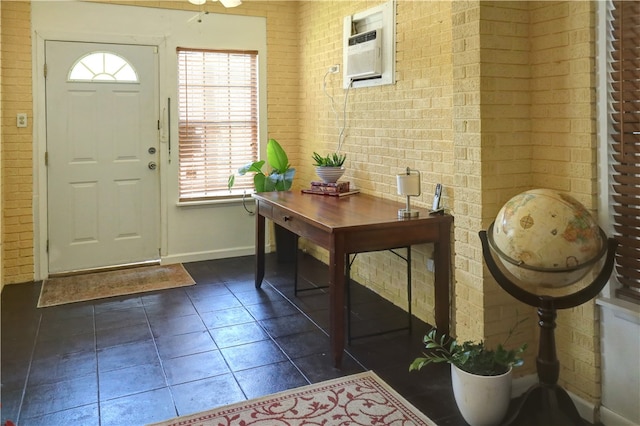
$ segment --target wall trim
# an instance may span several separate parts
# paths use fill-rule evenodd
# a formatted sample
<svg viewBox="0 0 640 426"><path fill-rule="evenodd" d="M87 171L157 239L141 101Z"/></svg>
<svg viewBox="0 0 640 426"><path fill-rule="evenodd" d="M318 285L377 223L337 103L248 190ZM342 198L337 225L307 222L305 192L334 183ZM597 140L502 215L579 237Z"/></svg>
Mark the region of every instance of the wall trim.
<svg viewBox="0 0 640 426"><path fill-rule="evenodd" d="M252 247L237 248L229 250L216 250L195 252L174 254L161 257L161 264L188 263L209 260L213 260L254 255L255 253L255 247L251 246ZM266 246L265 253L270 253L274 251L274 247Z"/></svg>
<svg viewBox="0 0 640 426"><path fill-rule="evenodd" d="M600 417L599 421L605 425L628 426L637 426L637 423L631 421L617 414L604 406L600 406Z"/></svg>

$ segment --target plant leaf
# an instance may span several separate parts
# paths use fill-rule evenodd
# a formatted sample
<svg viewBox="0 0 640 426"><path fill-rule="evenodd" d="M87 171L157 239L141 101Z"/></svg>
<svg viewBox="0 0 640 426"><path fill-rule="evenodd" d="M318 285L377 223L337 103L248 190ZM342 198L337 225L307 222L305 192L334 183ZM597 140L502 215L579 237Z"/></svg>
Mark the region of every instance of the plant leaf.
<svg viewBox="0 0 640 426"><path fill-rule="evenodd" d="M244 175L249 172L255 172L260 173L262 172L262 168L265 163L264 159L258 161L249 163L242 167L238 169L238 174L240 175Z"/></svg>
<svg viewBox="0 0 640 426"><path fill-rule="evenodd" d="M267 179L265 175L261 173L256 173L254 177L254 184L256 192L264 192L269 191L271 190L267 188Z"/></svg>
<svg viewBox="0 0 640 426"><path fill-rule="evenodd" d="M267 146L267 160L270 166L274 169L280 174L284 174L290 166L286 152L284 150L278 142L274 139L269 139Z"/></svg>

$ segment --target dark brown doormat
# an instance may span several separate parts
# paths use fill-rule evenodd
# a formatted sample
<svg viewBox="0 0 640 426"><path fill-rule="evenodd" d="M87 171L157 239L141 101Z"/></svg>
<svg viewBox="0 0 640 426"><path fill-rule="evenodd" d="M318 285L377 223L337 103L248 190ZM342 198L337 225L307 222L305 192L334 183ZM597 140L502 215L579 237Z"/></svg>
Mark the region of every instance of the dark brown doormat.
<svg viewBox="0 0 640 426"><path fill-rule="evenodd" d="M43 283L38 304L39 308L84 301L145 292L192 285L196 283L184 268L182 264L172 264L170 265L161 265L147 266L101 272L97 272L46 279Z"/></svg>

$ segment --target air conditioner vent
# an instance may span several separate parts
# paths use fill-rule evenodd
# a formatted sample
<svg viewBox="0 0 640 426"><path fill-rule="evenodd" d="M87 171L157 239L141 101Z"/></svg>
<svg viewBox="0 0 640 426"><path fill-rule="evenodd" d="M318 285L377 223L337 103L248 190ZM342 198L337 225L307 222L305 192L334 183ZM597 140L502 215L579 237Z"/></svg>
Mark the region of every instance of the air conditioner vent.
<svg viewBox="0 0 640 426"><path fill-rule="evenodd" d="M382 76L381 28L350 36L348 40L346 73L348 78L354 80L374 78Z"/></svg>

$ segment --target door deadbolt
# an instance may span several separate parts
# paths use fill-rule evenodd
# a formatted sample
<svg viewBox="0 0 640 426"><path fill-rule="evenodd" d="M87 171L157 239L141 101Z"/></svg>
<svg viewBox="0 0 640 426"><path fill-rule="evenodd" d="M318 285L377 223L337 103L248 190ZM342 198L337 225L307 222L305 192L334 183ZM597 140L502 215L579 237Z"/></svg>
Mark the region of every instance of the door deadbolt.
<svg viewBox="0 0 640 426"><path fill-rule="evenodd" d="M151 147L148 149L148 153L150 154L154 154L156 153L156 149L155 147Z"/></svg>
<svg viewBox="0 0 640 426"><path fill-rule="evenodd" d="M154 162L152 161L148 163L148 168L151 170L155 170L157 166L158 165Z"/></svg>

